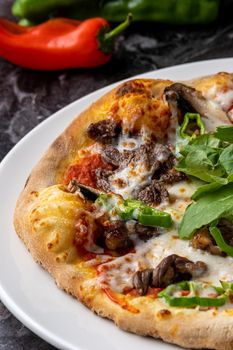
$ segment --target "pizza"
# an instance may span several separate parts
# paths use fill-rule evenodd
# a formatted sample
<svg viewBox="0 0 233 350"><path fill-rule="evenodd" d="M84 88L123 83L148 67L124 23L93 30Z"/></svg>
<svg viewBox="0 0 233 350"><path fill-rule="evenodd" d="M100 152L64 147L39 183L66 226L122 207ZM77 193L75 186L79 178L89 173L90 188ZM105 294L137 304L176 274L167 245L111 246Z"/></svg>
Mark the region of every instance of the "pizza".
<svg viewBox="0 0 233 350"><path fill-rule="evenodd" d="M156 338L188 348L233 349L233 125L233 74L219 73L214 75L183 82L175 82L168 80L138 79L122 83L81 113L55 141L32 171L17 202L14 219L15 229L35 260L52 275L58 287L75 297L98 315L112 320L123 330Z"/></svg>

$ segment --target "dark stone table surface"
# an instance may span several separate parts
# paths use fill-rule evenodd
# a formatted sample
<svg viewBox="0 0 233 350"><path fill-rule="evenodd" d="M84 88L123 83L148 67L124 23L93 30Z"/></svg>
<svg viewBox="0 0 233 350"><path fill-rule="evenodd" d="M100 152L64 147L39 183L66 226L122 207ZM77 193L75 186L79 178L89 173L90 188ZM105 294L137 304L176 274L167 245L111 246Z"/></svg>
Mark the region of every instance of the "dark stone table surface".
<svg viewBox="0 0 233 350"><path fill-rule="evenodd" d="M118 39L114 57L111 62L103 67L90 70L66 70L59 72L36 72L22 69L0 59L0 161L11 148L29 131L53 113L71 102L93 91L116 81L144 72L187 62L207 59L229 57L233 57L233 22L232 18L233 8L232 1L222 0L220 18L216 23L209 26L202 26L185 28L169 27L152 23L132 24L129 30ZM20 323L0 302L0 349L6 350L10 349L19 350L23 349L48 350L54 348L35 335ZM10 9L12 0L2 0L0 4L0 16L11 18Z"/></svg>

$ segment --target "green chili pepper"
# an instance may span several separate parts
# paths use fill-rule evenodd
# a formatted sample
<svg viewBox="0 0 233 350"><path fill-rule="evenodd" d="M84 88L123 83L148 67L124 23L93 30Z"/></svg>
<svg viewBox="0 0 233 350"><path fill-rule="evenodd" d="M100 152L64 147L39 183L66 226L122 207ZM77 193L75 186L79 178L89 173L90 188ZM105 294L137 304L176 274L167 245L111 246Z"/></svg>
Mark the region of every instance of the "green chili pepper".
<svg viewBox="0 0 233 350"><path fill-rule="evenodd" d="M233 280L232 282L226 281L220 281L221 284L223 289L229 294L229 293L232 294L233 292Z"/></svg>
<svg viewBox="0 0 233 350"><path fill-rule="evenodd" d="M225 242L220 230L216 227L216 223L212 223L209 228L209 230L219 248L228 255L232 257L233 257L233 247L229 245Z"/></svg>
<svg viewBox="0 0 233 350"><path fill-rule="evenodd" d="M104 4L101 12L103 16L110 21L120 21L125 18L125 14L132 12L134 19L139 21L143 20L174 24L182 24L205 23L213 21L218 16L219 1L213 0L168 0L164 1L154 0L116 0L114 1L106 1Z"/></svg>
<svg viewBox="0 0 233 350"><path fill-rule="evenodd" d="M219 0L168 0L164 1L154 0L104 0L42 0L16 0L12 9L14 15L23 18L31 20L43 20L53 16L64 16L79 19L84 19L97 16L103 17L110 21L119 22L123 21L130 11L133 15L135 20L140 21L155 21L164 23L179 24L190 24L209 23L217 18L219 7Z"/></svg>
<svg viewBox="0 0 233 350"><path fill-rule="evenodd" d="M58 9L59 8L70 7L73 5L77 4L77 0L16 0L13 5L12 10L13 15L22 18L34 21L35 20L41 20L49 18L52 14L53 11Z"/></svg>
<svg viewBox="0 0 233 350"><path fill-rule="evenodd" d="M119 215L123 220L127 220L134 219L136 220L143 225L148 226L156 226L169 228L172 224L172 220L170 214L166 213L167 212L160 211L145 205L141 202L137 200L128 200L130 199L123 201L123 205L120 206L118 211Z"/></svg>
<svg viewBox="0 0 233 350"><path fill-rule="evenodd" d="M138 218L139 223L146 226L156 226L168 228L171 227L172 223L172 220L170 214L167 213L162 211L157 210L153 208L148 207L144 206L146 207L139 209Z"/></svg>
<svg viewBox="0 0 233 350"><path fill-rule="evenodd" d="M138 215L138 210L142 208L144 206L143 203L137 200L129 199L127 199L122 202L122 203L117 209L117 211L119 215L122 220L126 220L137 219Z"/></svg>
<svg viewBox="0 0 233 350"><path fill-rule="evenodd" d="M185 307L189 308L199 306L207 307L214 306L220 306L226 303L227 297L224 293L223 288L219 287L212 286L208 286L204 284L193 282L184 281L176 284L172 284L158 294L158 298L164 298L167 303L171 306L180 307ZM209 287L213 288L217 296L215 297L205 297L199 296L200 291L204 290L204 289ZM187 296L182 296L182 292L187 292Z"/></svg>
<svg viewBox="0 0 233 350"><path fill-rule="evenodd" d="M120 196L115 195L111 194L110 195L106 194L101 194L98 198L95 203L102 208L107 212L116 211L120 218L125 221L130 220L136 220L143 225L148 226L156 226L169 228L172 224L171 214L161 211L155 209L145 205L141 201L130 199L125 200Z"/></svg>
<svg viewBox="0 0 233 350"><path fill-rule="evenodd" d="M195 135L195 134L190 135L187 133L186 132L188 129L193 123L194 122L195 127L198 126L200 133L200 135L203 135L205 132L205 127L202 121L200 114L196 113L186 113L184 117L184 120L180 128L180 135L182 138L186 138L191 139L196 136Z"/></svg>

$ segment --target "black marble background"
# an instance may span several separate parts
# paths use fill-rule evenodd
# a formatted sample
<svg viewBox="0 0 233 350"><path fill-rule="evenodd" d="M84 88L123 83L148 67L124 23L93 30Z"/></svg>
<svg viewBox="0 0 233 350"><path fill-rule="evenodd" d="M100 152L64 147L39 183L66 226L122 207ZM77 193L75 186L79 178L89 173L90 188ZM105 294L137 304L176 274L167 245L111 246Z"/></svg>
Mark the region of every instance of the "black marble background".
<svg viewBox="0 0 233 350"><path fill-rule="evenodd" d="M30 130L53 113L73 101L93 91L116 81L144 72L187 62L214 58L233 57L233 0L226 0L221 2L221 14L219 20L214 24L207 26L203 26L184 28L160 25L152 23L133 23L129 29L118 39L113 60L103 67L89 70L66 70L59 72L36 72L22 69L0 59L0 161L9 150ZM0 349L5 350L12 349L17 350L26 349L49 350L54 348L36 336L12 316L0 302ZM1 0L0 5L0 16L11 18L10 9L12 0Z"/></svg>

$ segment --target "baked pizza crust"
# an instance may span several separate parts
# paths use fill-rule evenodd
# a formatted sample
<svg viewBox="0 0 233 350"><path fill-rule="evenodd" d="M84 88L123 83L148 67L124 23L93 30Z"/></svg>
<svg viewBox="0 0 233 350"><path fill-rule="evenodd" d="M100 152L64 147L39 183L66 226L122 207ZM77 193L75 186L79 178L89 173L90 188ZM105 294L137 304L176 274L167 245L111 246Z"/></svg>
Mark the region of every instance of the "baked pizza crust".
<svg viewBox="0 0 233 350"><path fill-rule="evenodd" d="M79 210L85 209L85 203L75 195L64 191L61 182L67 165L75 162L78 149L89 146L92 142L86 135L86 130L89 124L111 116L122 120L125 125L130 125L137 129L146 124L155 132L158 139L163 138L169 125L170 112L167 104L163 98L163 89L172 83L171 81L153 80L133 80L122 84L101 98L74 120L70 126L54 142L32 172L18 200L15 211L14 222L16 232L23 241L35 260L43 266L53 277L60 288L71 294L100 316L110 318L122 329L142 335L147 335L189 348L233 349L233 310L218 311L210 310L205 312L194 309L186 309L172 308L157 299L150 297L127 297L127 303L133 307L133 312L113 302L99 286L94 283L96 275L96 269L83 263L83 258L72 246L72 236L74 232L70 228ZM216 83L221 86L233 84L233 76L226 73L221 73L213 76L201 78L185 84L195 87L203 92ZM49 220L48 216L56 218L58 222L55 224ZM58 204L56 208L48 204L54 201Z"/></svg>

